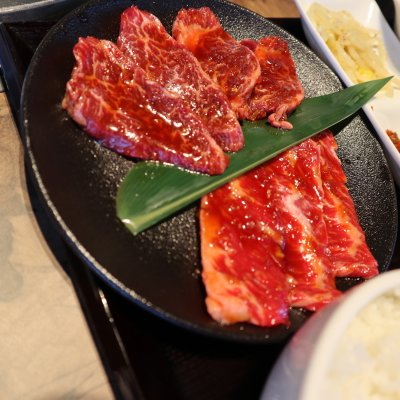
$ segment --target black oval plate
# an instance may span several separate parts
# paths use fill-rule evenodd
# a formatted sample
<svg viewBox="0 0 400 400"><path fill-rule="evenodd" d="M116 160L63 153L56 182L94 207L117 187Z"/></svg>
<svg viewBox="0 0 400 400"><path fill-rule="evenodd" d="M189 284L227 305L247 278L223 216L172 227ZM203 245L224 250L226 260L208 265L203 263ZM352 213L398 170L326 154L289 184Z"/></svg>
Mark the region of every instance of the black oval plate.
<svg viewBox="0 0 400 400"><path fill-rule="evenodd" d="M91 35L100 38L115 40L118 34L120 13L133 4L156 14L169 30L178 10L182 7L209 6L220 18L224 27L237 39L249 37L256 38L267 35L280 35L288 41L307 95L315 96L339 90L341 86L335 75L306 47L289 34L262 17L225 1L185 1L159 2L119 0L110 2L103 0L91 2L75 10L58 23L46 36L34 56L25 79L22 100L22 124L26 139L26 149L35 179L47 205L68 243L88 265L111 285L138 305L167 320L187 329L220 338L255 343L277 342L285 339L305 321L309 314L301 310L292 310L292 323L290 327L263 328L242 324L222 327L208 316L204 303L205 294L200 275L199 235L196 216L197 205L192 206L165 222L135 237L130 234L116 217L115 198L118 185L134 163L102 147L80 130L61 108L60 104L74 64L72 49L79 36ZM379 263L381 271L386 269L392 255L397 232L397 202L393 181L380 146L360 117L356 116L336 135L340 146L340 155L349 178L349 187L354 197L358 212L370 246ZM341 282L345 288L355 282Z"/></svg>

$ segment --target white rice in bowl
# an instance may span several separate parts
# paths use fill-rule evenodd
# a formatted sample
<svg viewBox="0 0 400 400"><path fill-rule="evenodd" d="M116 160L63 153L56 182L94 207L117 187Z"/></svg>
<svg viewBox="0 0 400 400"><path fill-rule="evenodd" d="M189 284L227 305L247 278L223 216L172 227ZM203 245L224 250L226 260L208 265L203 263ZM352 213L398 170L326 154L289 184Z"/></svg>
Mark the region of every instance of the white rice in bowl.
<svg viewBox="0 0 400 400"><path fill-rule="evenodd" d="M362 309L352 321L339 341L327 374L326 381L322 386L321 399L328 400L375 400L400 399L400 287L378 297Z"/></svg>

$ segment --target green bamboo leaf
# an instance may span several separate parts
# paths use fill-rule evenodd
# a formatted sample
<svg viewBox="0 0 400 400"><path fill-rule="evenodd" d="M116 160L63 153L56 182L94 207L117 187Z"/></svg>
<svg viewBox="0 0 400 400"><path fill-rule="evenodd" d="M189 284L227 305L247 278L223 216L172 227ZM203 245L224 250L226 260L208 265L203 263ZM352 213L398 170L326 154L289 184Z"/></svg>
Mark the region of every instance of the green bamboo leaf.
<svg viewBox="0 0 400 400"><path fill-rule="evenodd" d="M331 94L304 100L300 107L288 118L294 127L291 131L283 131L270 127L265 121L251 122L244 122L243 127L245 138L245 147L238 152L231 155L231 161L229 167L222 175L214 176L195 173L172 166L154 162L138 162L127 175L119 188L116 201L117 215L133 234L137 234L162 220L195 201L205 194L230 181L293 146L327 128L331 127L356 112L384 86L391 79L390 77L356 85Z"/></svg>

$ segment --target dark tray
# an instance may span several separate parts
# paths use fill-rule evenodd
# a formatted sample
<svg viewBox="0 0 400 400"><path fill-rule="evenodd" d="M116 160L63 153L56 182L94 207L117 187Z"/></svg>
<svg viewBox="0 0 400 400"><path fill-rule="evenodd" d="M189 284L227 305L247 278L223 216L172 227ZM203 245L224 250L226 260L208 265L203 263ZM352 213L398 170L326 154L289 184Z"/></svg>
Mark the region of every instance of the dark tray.
<svg viewBox="0 0 400 400"><path fill-rule="evenodd" d="M257 399L273 365L285 343L270 345L249 345L224 342L184 331L143 311L116 292L91 272L69 249L60 237L43 207L27 172L27 181L33 209L45 237L58 260L70 277L73 284L102 360L116 398L127 399L208 399ZM14 23L0 24L0 62L3 67L3 75L9 100L15 120L18 124L19 102L23 78L30 59L38 44L54 22L44 22ZM299 19L272 19L273 22L281 26L302 41L306 43ZM396 249L392 265L398 262L400 252Z"/></svg>

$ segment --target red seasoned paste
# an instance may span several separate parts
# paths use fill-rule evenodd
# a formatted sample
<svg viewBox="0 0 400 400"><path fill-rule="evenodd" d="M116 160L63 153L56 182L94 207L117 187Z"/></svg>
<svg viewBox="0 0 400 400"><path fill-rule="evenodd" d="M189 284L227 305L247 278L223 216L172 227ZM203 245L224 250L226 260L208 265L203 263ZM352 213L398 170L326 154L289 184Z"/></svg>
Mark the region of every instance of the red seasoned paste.
<svg viewBox="0 0 400 400"><path fill-rule="evenodd" d="M210 135L206 125L177 95L168 91L154 81L148 80L143 70L137 67L130 58L125 56L117 46L111 42L90 37L85 39L81 38L74 48L76 63L67 87L63 105L75 121L83 127L88 134L99 140L101 144L127 156L162 161L209 174L218 174L223 172L228 162L226 156Z"/></svg>

